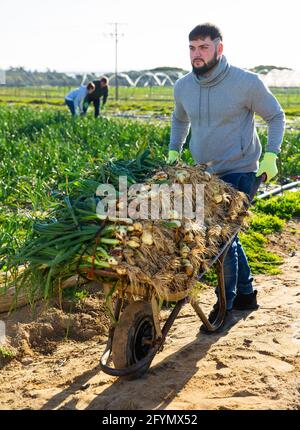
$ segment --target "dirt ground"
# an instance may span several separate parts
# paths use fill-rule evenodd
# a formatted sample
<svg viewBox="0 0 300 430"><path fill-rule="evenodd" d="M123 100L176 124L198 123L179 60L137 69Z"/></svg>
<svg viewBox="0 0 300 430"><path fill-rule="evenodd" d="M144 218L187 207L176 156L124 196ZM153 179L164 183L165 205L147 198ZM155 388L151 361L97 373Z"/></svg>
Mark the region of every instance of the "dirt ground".
<svg viewBox="0 0 300 430"><path fill-rule="evenodd" d="M73 307L68 314L55 307L45 311L39 306L34 317L28 307L20 309L10 316L0 314L0 320L5 321L7 330L6 346L13 350L16 356L11 360L0 359L0 409L98 409L102 410L133 409L164 409L187 410L220 409L300 409L300 221L290 221L283 234L275 234L271 237L270 248L284 258L284 263L281 267L282 273L276 276L256 275L255 280L260 308L254 312L233 311L236 323L223 333L206 335L199 332L200 322L190 305L186 305L177 318L169 334L163 351L158 354L146 375L141 380L127 381L106 375L99 368L99 358L104 349L107 336L108 319L104 314L101 292L96 292L83 304ZM201 293L200 303L207 312L214 302L213 288L208 288Z"/></svg>

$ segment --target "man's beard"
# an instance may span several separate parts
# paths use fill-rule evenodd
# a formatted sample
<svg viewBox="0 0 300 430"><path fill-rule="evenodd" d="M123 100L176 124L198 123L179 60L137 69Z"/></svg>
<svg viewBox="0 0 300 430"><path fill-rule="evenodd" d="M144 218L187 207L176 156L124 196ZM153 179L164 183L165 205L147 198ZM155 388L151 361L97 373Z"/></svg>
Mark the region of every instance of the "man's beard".
<svg viewBox="0 0 300 430"><path fill-rule="evenodd" d="M192 64L193 71L196 75L201 76L203 75L215 67L215 66L219 61L217 52L215 52L213 59L207 63L200 67L196 67Z"/></svg>

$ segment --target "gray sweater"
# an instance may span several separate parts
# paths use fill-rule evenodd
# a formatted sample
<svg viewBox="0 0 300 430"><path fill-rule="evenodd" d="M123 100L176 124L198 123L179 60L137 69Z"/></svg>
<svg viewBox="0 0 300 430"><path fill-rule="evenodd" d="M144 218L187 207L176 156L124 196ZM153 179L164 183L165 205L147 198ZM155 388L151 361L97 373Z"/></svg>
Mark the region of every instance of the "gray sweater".
<svg viewBox="0 0 300 430"><path fill-rule="evenodd" d="M285 121L284 112L276 99L260 79L257 74L229 65L224 55L208 77L198 77L192 72L179 79L175 84L174 89L175 107L172 117L172 124L169 150L181 151L191 126L190 150L195 163L207 163L209 171L218 174L253 172L258 170L258 163L261 153L261 146L254 123L254 113L256 113L266 121L268 128L268 141L266 150L277 153L280 151L284 130Z"/></svg>

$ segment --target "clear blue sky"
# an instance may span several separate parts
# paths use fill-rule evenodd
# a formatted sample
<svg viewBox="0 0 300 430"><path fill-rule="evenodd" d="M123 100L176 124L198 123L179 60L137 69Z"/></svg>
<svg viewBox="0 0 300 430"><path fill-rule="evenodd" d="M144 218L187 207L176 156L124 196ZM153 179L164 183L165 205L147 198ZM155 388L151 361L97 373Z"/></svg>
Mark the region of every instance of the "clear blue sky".
<svg viewBox="0 0 300 430"><path fill-rule="evenodd" d="M224 36L224 53L232 64L242 67L251 67L261 64L271 64L300 70L299 31L300 1L296 0L189 0L177 2L168 0L104 0L0 0L0 68L23 66L29 69L45 70L47 68L62 71L96 71L101 72L114 70L114 41L108 34L114 30L108 23L113 22L121 22L120 30L124 35L119 42L119 71L166 66L181 67L190 70L187 34L194 26L202 22L211 21L220 26Z"/></svg>

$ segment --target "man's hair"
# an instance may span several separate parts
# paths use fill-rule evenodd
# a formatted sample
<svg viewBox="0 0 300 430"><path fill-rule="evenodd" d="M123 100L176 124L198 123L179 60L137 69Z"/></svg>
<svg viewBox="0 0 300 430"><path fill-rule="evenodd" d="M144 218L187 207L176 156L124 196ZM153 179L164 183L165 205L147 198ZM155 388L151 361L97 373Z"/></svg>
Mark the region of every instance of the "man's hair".
<svg viewBox="0 0 300 430"><path fill-rule="evenodd" d="M94 90L95 88L95 84L93 82L89 82L87 85L87 90L91 90L90 89Z"/></svg>
<svg viewBox="0 0 300 430"><path fill-rule="evenodd" d="M100 80L100 82L102 82L106 84L108 84L108 78L105 76L103 76Z"/></svg>
<svg viewBox="0 0 300 430"><path fill-rule="evenodd" d="M217 38L220 38L221 42L223 40L221 31L218 27L210 23L203 23L205 24L197 25L189 34L189 41L197 40L198 39L203 39L203 41L206 37L210 37L212 41L213 40Z"/></svg>

